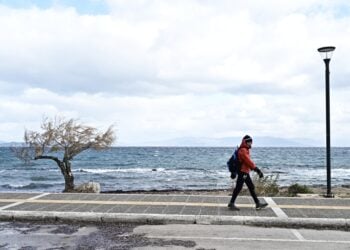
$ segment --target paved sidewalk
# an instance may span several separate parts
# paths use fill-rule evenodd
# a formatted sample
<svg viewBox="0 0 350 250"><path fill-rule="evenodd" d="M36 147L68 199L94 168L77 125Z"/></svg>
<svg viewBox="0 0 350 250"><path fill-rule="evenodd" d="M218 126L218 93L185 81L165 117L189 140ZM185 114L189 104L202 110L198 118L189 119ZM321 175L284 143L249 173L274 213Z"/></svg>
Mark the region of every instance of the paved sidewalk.
<svg viewBox="0 0 350 250"><path fill-rule="evenodd" d="M230 211L227 207L230 196L194 195L138 194L74 194L52 193L0 193L0 220L51 220L74 221L157 223L161 224L176 223L205 224L248 225L313 228L326 229L326 228L335 229L350 230L350 199L302 198L265 197L261 199L269 203L269 207L256 212L254 201L249 197L238 197L236 204L241 211Z"/></svg>

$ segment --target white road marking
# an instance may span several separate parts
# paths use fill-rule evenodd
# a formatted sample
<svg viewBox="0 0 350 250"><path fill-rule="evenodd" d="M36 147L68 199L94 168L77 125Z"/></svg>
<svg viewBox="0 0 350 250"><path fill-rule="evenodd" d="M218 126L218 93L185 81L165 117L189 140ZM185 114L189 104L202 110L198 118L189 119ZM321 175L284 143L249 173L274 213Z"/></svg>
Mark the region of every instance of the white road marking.
<svg viewBox="0 0 350 250"><path fill-rule="evenodd" d="M277 216L279 218L288 218L287 214L285 214L283 210L278 206L277 205L274 200L270 197L264 197L265 201L269 204L271 208Z"/></svg>
<svg viewBox="0 0 350 250"><path fill-rule="evenodd" d="M306 241L306 239L301 235L299 231L295 229L291 229L291 232L295 235L298 240L302 241Z"/></svg>
<svg viewBox="0 0 350 250"><path fill-rule="evenodd" d="M37 199L48 195L50 193L45 193L38 195L22 201L14 203L1 207L0 206L0 211L12 207L23 204L28 201L32 201Z"/></svg>
<svg viewBox="0 0 350 250"><path fill-rule="evenodd" d="M44 193L39 195L38 195L34 197L32 197L26 200L35 200L48 195L51 193Z"/></svg>
<svg viewBox="0 0 350 250"><path fill-rule="evenodd" d="M263 241L284 242L295 242L316 243L329 243L346 244L350 244L350 241L345 241L325 240L305 240L307 239L302 240L296 239L298 240L290 239L280 239L260 238L254 238L224 237L206 237L192 236L194 237L188 236L166 236L146 235L147 238L156 239L177 239L190 240L188 239L195 240L216 240L220 241L224 240L237 241Z"/></svg>
<svg viewBox="0 0 350 250"><path fill-rule="evenodd" d="M25 202L18 202L14 203L4 206L0 208L0 212L2 210L6 210L5 209L13 207L19 205L23 204Z"/></svg>

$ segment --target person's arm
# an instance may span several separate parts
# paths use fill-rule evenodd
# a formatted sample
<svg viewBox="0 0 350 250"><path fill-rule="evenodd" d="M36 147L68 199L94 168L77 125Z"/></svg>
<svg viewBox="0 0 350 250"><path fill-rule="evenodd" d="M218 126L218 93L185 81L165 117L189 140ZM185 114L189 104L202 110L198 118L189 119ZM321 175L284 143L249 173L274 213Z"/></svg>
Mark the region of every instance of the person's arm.
<svg viewBox="0 0 350 250"><path fill-rule="evenodd" d="M264 176L261 170L257 167L256 166L254 170L259 176L259 178L263 178Z"/></svg>
<svg viewBox="0 0 350 250"><path fill-rule="evenodd" d="M251 169L254 170L256 168L255 164L250 158L248 150L245 148L241 148L239 151L239 158L242 164L246 165L247 166Z"/></svg>
<svg viewBox="0 0 350 250"><path fill-rule="evenodd" d="M264 176L262 172L255 164L250 158L248 150L244 148L241 148L239 154L240 152L240 158L241 162L248 166L251 169L256 172L259 176L259 178L263 178L263 176Z"/></svg>

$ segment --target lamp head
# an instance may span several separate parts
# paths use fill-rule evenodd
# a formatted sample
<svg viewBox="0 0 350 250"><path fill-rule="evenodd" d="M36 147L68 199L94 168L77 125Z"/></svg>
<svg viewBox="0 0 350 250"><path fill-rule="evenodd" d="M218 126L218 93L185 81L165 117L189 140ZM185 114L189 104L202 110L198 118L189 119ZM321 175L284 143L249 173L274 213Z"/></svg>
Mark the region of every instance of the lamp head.
<svg viewBox="0 0 350 250"><path fill-rule="evenodd" d="M318 48L318 52L319 52L323 60L329 59L330 60L332 56L333 52L334 51L336 47L332 46L328 46L324 47Z"/></svg>

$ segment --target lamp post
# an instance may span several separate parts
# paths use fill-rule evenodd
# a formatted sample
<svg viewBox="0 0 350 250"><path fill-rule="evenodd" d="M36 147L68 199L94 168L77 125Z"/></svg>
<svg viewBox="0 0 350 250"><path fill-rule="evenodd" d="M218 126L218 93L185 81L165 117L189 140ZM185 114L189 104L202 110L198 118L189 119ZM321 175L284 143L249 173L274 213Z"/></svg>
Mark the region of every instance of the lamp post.
<svg viewBox="0 0 350 250"><path fill-rule="evenodd" d="M326 102L326 153L327 173L327 192L325 196L325 197L329 198L333 198L334 196L331 192L331 157L330 146L331 142L330 137L330 97L329 76L330 72L329 69L329 65L331 58L332 55L335 48L334 46L328 46L326 47L322 47L318 49L318 51L321 55L322 58L325 63L325 80Z"/></svg>

